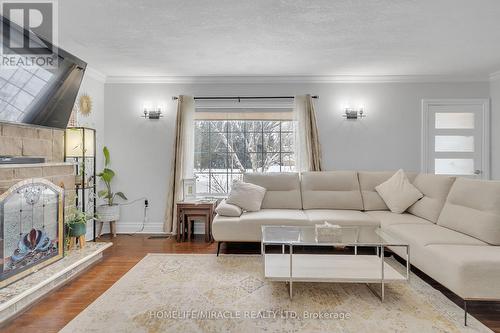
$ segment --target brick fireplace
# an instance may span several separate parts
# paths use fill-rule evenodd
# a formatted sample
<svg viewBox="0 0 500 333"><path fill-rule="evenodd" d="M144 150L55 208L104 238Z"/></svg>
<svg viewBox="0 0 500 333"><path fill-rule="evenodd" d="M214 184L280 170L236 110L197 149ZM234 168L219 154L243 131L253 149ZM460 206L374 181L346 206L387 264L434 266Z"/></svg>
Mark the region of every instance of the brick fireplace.
<svg viewBox="0 0 500 333"><path fill-rule="evenodd" d="M102 252L113 244L104 242L89 243L81 250L67 251L61 260L64 244L61 229L54 223L59 213L68 212L75 204L75 164L64 162L64 130L0 123L0 156L25 157L43 157L46 163L26 164L0 164L0 201L9 197L13 200L2 207L0 202L0 210L11 215L10 225L13 230L10 238L0 234L1 252L0 295L0 323L15 318L18 314L45 295L69 281L102 258ZM59 187L64 188L64 207L55 205L62 196L57 197ZM32 220L41 211L47 217L43 220ZM37 259L39 264L27 266L33 258ZM11 268L20 268L18 272L11 271Z"/></svg>
<svg viewBox="0 0 500 333"><path fill-rule="evenodd" d="M74 206L75 190L75 164L64 162L64 130L3 123L0 126L0 156L19 157L40 157L45 159L45 163L21 164L0 164L0 214L2 230L0 232L1 259L0 286L10 283L62 257L64 243L62 233L64 213ZM14 270L19 268L19 276Z"/></svg>
<svg viewBox="0 0 500 333"><path fill-rule="evenodd" d="M0 194L4 193L13 185L24 179L33 178L44 178L65 189L66 201L67 205L73 202L74 195L75 167L72 163L68 163L64 162L64 130L47 128L25 125L0 123L0 156L23 157L40 157L45 158L45 163L27 164L10 164L0 165Z"/></svg>

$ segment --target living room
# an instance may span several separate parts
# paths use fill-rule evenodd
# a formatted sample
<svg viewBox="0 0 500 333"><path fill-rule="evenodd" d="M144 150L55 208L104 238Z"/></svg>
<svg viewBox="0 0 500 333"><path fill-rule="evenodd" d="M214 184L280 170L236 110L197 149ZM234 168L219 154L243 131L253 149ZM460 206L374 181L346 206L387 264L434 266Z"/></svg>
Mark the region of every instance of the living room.
<svg viewBox="0 0 500 333"><path fill-rule="evenodd" d="M181 2L44 0L39 3L4 0L2 4L2 64L0 68L0 200L2 268L0 275L0 331L13 332L244 332L249 331L344 332L500 332L500 166L500 4L496 1L325 1Z"/></svg>

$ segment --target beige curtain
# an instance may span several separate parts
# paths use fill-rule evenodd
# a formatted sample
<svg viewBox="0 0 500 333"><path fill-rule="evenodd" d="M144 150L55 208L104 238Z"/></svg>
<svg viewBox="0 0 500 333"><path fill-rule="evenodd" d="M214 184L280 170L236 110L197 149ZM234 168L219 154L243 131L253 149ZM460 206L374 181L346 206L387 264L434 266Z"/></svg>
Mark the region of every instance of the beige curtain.
<svg viewBox="0 0 500 333"><path fill-rule="evenodd" d="M193 128L194 124L195 102L193 97L182 95L178 97L178 102L176 118L175 137L174 145L172 155L172 162L169 182L168 187L166 214L165 218L164 231L168 233L176 234L177 223L174 223L177 219L176 203L183 200L183 179L189 178L193 178L193 172L194 132Z"/></svg>
<svg viewBox="0 0 500 333"><path fill-rule="evenodd" d="M314 103L312 96L308 94L309 95L303 95L295 96L295 103L294 118L296 121L295 141L296 145L296 162L298 171L322 171L321 152L321 147L320 147Z"/></svg>

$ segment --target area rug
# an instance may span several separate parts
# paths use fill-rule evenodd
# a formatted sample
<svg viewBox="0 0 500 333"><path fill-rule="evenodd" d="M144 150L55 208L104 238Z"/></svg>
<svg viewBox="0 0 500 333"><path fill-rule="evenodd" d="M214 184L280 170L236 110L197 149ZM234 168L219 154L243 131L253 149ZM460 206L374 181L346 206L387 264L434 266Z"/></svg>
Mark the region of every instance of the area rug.
<svg viewBox="0 0 500 333"><path fill-rule="evenodd" d="M263 277L262 256L225 255L218 257L214 255L185 255L149 254L64 328L63 332L271 332L492 332L470 315L468 328L463 326L463 311L443 295L413 274L409 283L387 284L385 301L381 302L365 284L294 283L294 299L290 300L286 283L268 281ZM395 260L389 257L388 262L397 269L404 268Z"/></svg>

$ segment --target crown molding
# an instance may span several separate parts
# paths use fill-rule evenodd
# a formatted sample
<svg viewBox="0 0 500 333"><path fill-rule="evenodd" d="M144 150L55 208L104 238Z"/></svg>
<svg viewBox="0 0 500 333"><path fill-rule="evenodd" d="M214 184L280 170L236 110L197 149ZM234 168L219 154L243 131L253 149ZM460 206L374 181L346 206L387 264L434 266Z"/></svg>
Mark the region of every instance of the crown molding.
<svg viewBox="0 0 500 333"><path fill-rule="evenodd" d="M445 82L488 82L488 76L461 76L439 75L390 75L368 76L338 75L332 76L108 76L105 83L114 84L207 84L269 84L278 83L282 84L305 83L422 83Z"/></svg>
<svg viewBox="0 0 500 333"><path fill-rule="evenodd" d="M490 77L490 81L495 81L500 80L500 71L496 71L498 72L495 72L491 74L490 73L489 79Z"/></svg>
<svg viewBox="0 0 500 333"><path fill-rule="evenodd" d="M92 78L100 82L105 83L107 79L106 75L103 73L89 66L87 66L85 70L85 74L91 78Z"/></svg>

